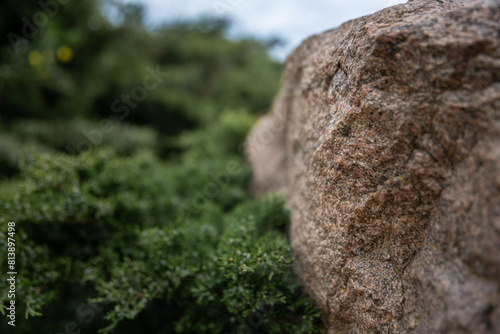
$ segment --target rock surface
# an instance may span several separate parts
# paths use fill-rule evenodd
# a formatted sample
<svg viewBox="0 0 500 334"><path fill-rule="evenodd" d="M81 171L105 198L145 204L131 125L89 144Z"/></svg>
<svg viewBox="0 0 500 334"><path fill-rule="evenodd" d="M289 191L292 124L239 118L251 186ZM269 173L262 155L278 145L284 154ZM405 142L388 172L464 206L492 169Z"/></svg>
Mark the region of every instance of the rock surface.
<svg viewBox="0 0 500 334"><path fill-rule="evenodd" d="M281 90L271 114L264 117L249 136L246 149L254 172L253 189L256 194L277 190L285 193L292 217L291 238L297 272L324 313L328 333L500 333L500 1L410 1L346 23L336 29L308 38L286 61Z"/></svg>

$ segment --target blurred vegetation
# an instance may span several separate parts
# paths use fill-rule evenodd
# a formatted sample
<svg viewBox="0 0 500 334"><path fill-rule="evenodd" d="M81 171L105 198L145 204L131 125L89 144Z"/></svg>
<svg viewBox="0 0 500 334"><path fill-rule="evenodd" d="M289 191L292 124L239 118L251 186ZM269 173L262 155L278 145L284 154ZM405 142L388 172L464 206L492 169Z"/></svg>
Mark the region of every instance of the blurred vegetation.
<svg viewBox="0 0 500 334"><path fill-rule="evenodd" d="M98 0L22 2L7 0L0 3L0 230L0 270L7 273L7 221L16 221L17 310L16 333L67 332L68 325L87 332L120 333L320 333L320 315L293 275L291 253L286 239L288 214L279 195L253 200L247 189L250 171L241 153L241 145L255 120L270 106L277 91L282 65L269 57L268 51L274 42L249 39L231 40L225 36L230 24L227 20L211 19L174 23L153 29L146 29L141 6ZM7 281L0 279L0 311L4 314L7 303ZM101 13L105 7L117 14L113 22ZM0 322L0 332L11 330L6 320Z"/></svg>

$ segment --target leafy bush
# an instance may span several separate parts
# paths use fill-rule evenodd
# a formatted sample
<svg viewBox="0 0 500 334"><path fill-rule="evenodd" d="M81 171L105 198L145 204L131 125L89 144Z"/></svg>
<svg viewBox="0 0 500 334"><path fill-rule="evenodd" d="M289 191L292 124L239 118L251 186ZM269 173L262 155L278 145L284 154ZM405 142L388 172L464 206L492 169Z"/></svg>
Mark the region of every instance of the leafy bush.
<svg viewBox="0 0 500 334"><path fill-rule="evenodd" d="M18 138L9 134L2 133L4 134L0 134L0 178L12 176L18 173L19 169L19 163L22 158L22 154L23 144Z"/></svg>
<svg viewBox="0 0 500 334"><path fill-rule="evenodd" d="M109 118L100 121L100 122L81 119L46 121L27 119L13 123L11 127L13 133L24 140L28 144L34 144L38 143L71 154L76 154L89 149L106 146L111 146L121 155L125 155L142 150L157 150L159 145L158 133L149 127L130 124L125 124L117 118Z"/></svg>
<svg viewBox="0 0 500 334"><path fill-rule="evenodd" d="M320 331L318 310L302 292L292 270L292 259L286 237L288 214L280 197L272 195L262 199L252 199L247 187L251 172L240 152L241 144L256 119L270 104L277 89L282 65L268 57L269 43L252 39L231 40L226 37L229 21L211 19L166 25L153 31L143 25L141 7L133 4L119 5L117 13L122 20L111 23L99 12L99 6L120 3L113 1L88 0L65 5L59 2L58 14L51 17L38 33L15 44L10 37L0 40L0 207L0 258L6 259L7 241L4 233L8 221L16 221L17 316L16 333L44 332L133 333L316 333ZM7 0L0 3L0 35L21 34L26 19L41 10L40 3ZM4 292L0 296L0 312L4 314L9 297ZM12 331L5 321L1 321L0 332ZM6 280L0 280L0 290L8 289ZM6 272L6 262L1 261L0 271Z"/></svg>
<svg viewBox="0 0 500 334"><path fill-rule="evenodd" d="M19 289L19 299L28 301L26 315L38 315L46 304L60 305L66 299L60 292L75 284L97 296L91 302L106 304L104 319L111 323L102 331L118 330L123 333L129 326L124 321L134 319L142 313L157 314L158 307L151 309L151 302L160 303L169 313L168 322L154 328L142 323L142 328L179 333L221 333L255 329L268 333L317 333L319 314L308 299L302 295L300 286L293 275L291 254L284 233L288 220L281 198L273 196L258 200L237 201L230 204L216 196L204 198L204 205L196 214L186 215L171 204L176 197L178 201L189 201L194 195L187 193L183 196L174 188L167 186L174 179L163 177L177 168L157 160L151 153L139 153L129 157L121 157L108 150L98 150L77 156L29 152L22 164L22 184L18 194L1 206L5 216L16 220L23 240L23 254L19 256L19 263L31 264L22 269L23 289ZM203 166L195 174L179 169L176 176L178 185L192 183L201 188L208 180L201 175ZM236 177L220 187L243 187L244 183ZM0 239L1 249L5 250L5 239Z"/></svg>

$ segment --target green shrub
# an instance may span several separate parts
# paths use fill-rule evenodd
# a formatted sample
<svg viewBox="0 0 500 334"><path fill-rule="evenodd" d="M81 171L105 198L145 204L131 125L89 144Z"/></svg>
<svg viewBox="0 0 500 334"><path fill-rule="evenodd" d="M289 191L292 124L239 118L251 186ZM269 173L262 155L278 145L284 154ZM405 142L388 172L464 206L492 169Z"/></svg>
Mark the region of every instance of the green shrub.
<svg viewBox="0 0 500 334"><path fill-rule="evenodd" d="M99 147L107 146L111 146L121 155L126 155L143 149L156 150L158 147L158 135L154 130L148 127L125 124L117 118L110 118L105 120L106 127L100 122L82 119L62 120L54 121L32 120L29 119L16 122L12 126L12 132L17 136L23 139L25 143L37 143L65 152L72 154L77 154L83 151Z"/></svg>
<svg viewBox="0 0 500 334"><path fill-rule="evenodd" d="M22 156L23 143L19 139L14 136L4 133L0 133L0 178L12 176L18 173L19 169L19 163L23 155Z"/></svg>
<svg viewBox="0 0 500 334"><path fill-rule="evenodd" d="M146 151L129 157L118 156L111 150L97 150L76 156L60 154L40 154L29 150L21 165L22 186L14 197L1 205L3 216L16 221L24 242L20 247L25 253L19 256L19 263L30 263L22 270L23 288L18 291L19 300L28 301L26 314L32 316L70 302L60 293L78 286L90 296L96 296L90 301L106 305L102 315L109 323L104 331L127 332L130 320L140 321L141 317L161 317L158 310L168 310L167 322L156 326L141 321L141 328L179 333L234 333L253 329L267 333L317 333L319 315L309 299L302 294L300 286L293 275L290 251L284 233L289 219L281 198L273 196L251 201L244 190L245 182L241 175L233 175L217 196L203 198L206 202L194 214L186 214L173 202L189 203L195 194L177 190L184 185L202 189L210 180L205 167L225 166L223 159L218 157L190 170L162 162ZM240 189L243 199L232 199L225 191L232 188ZM155 303L162 306L151 307Z"/></svg>
<svg viewBox="0 0 500 334"><path fill-rule="evenodd" d="M302 292L292 270L292 260L286 236L289 217L281 198L273 195L256 201L248 192L250 170L239 149L256 119L270 104L278 87L282 64L270 59L266 42L249 39L227 39L228 21L212 19L171 24L149 31L142 23L142 7L132 4L120 5L117 12L123 20L111 23L98 11L101 4L113 5L115 1L88 0L70 5L60 4L58 15L51 16L46 25L26 43L11 45L9 38L0 41L0 123L0 258L6 259L6 222L16 221L17 310L16 333L97 332L136 333L315 333L320 331L318 310ZM16 2L11 0L0 3L0 32L21 34L25 23L21 17L31 18L42 7L36 2ZM0 312L4 313L9 298L3 292L0 296ZM152 69L161 70L161 79L152 84ZM1 321L0 332L12 331L5 321ZM0 279L0 290L7 290L7 281ZM6 272L6 262L1 261L0 271ZM57 53L61 48L67 51L64 58ZM111 130L106 118L114 120Z"/></svg>

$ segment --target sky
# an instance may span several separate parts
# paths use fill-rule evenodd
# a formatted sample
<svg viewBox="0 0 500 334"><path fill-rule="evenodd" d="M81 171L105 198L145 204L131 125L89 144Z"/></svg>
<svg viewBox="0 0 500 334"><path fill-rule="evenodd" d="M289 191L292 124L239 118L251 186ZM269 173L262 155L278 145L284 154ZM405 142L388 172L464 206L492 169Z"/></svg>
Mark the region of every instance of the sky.
<svg viewBox="0 0 500 334"><path fill-rule="evenodd" d="M282 60L305 39L310 36L336 27L347 20L370 14L386 7L405 2L404 0L265 0L187 0L183 1L175 0L120 0L124 2L134 2L145 5L147 23L154 26L166 22L187 19L191 19L206 15L218 17L229 17L234 22L229 36L236 37L253 36L266 39L279 36L284 41L283 45L272 50L273 57Z"/></svg>

